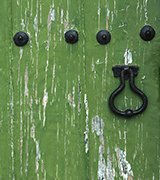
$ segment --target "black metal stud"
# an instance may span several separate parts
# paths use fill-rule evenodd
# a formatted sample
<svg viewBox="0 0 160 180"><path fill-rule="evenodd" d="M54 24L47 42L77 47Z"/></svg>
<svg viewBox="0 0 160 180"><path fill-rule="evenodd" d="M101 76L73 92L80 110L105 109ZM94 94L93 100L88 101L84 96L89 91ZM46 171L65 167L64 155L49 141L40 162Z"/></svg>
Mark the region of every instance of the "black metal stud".
<svg viewBox="0 0 160 180"><path fill-rule="evenodd" d="M111 40L111 34L106 30L100 30L97 34L97 36L96 37L98 42L103 45L108 44Z"/></svg>
<svg viewBox="0 0 160 180"><path fill-rule="evenodd" d="M140 32L140 36L144 41L148 41L152 40L155 36L155 31L151 26L147 25L143 27Z"/></svg>
<svg viewBox="0 0 160 180"><path fill-rule="evenodd" d="M13 38L16 45L18 46L22 46L26 45L29 39L28 35L24 32L22 31L20 31L16 33Z"/></svg>
<svg viewBox="0 0 160 180"><path fill-rule="evenodd" d="M70 30L66 32L65 35L65 41L68 43L73 44L77 42L78 40L78 32L74 30Z"/></svg>

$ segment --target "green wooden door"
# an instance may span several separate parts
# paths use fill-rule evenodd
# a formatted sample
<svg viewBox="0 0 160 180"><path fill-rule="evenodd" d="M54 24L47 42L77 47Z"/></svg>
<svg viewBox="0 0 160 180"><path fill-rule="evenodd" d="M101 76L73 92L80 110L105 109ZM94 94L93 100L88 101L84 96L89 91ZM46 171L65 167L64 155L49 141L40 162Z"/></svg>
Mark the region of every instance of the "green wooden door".
<svg viewBox="0 0 160 180"><path fill-rule="evenodd" d="M160 146L159 102L160 62L160 45L159 41L160 33L160 20L159 16L160 4L159 0L124 1L120 0L49 0L9 0L0 2L1 23L0 40L1 59L0 72L0 95L1 99L0 108L0 180L14 179L19 180L72 180L92 180L101 179L114 180L118 179L155 180L160 179ZM141 114L128 119L114 114L109 107L109 96L120 84L119 78L115 78L112 71L112 66L126 64L139 66L139 72L135 80L136 86L148 96L148 108ZM115 107L123 110L129 108L135 109L141 106L142 102L138 96L130 90L128 81L126 81L126 88L115 98ZM155 29L156 35L154 39L148 42L141 39L139 35L141 28L145 25L150 25ZM14 44L13 37L19 30L27 33L30 41L24 47L19 47ZM96 39L97 32L106 29L111 33L111 42L106 45L100 45ZM79 33L79 41L74 44L65 43L64 33L72 29Z"/></svg>

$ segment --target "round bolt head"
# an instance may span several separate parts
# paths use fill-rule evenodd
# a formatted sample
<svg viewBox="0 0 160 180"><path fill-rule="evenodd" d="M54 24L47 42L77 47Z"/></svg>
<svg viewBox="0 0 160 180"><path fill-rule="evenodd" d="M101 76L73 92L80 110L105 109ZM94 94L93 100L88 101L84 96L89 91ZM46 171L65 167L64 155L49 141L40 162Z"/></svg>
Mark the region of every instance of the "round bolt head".
<svg viewBox="0 0 160 180"><path fill-rule="evenodd" d="M26 45L29 39L28 35L24 32L22 31L20 31L16 33L13 38L16 45L18 46L22 46Z"/></svg>
<svg viewBox="0 0 160 180"><path fill-rule="evenodd" d="M111 34L106 30L100 30L97 34L97 36L96 37L98 42L103 45L108 44L111 40Z"/></svg>
<svg viewBox="0 0 160 180"><path fill-rule="evenodd" d="M77 42L78 40L78 32L74 30L70 30L66 32L65 35L65 41L68 43L73 44Z"/></svg>
<svg viewBox="0 0 160 180"><path fill-rule="evenodd" d="M132 117L133 115L133 111L129 109L128 108L125 112L127 117Z"/></svg>
<svg viewBox="0 0 160 180"><path fill-rule="evenodd" d="M152 40L155 36L155 31L151 26L147 25L143 27L140 32L140 36L144 41L148 41Z"/></svg>

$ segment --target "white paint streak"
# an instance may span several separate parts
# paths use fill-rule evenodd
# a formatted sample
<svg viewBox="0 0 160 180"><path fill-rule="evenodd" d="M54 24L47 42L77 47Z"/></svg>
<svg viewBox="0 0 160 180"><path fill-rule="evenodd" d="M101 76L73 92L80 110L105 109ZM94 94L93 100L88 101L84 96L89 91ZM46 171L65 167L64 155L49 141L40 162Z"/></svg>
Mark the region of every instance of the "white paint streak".
<svg viewBox="0 0 160 180"><path fill-rule="evenodd" d="M145 0L144 4L145 14L145 25L147 23L148 19L148 15L147 6L148 0Z"/></svg>
<svg viewBox="0 0 160 180"><path fill-rule="evenodd" d="M45 126L45 120L46 122L45 115L45 111L48 100L48 91L47 93L46 88L45 86L44 92L42 104L43 106L43 126Z"/></svg>
<svg viewBox="0 0 160 180"><path fill-rule="evenodd" d="M61 9L61 24L63 24L63 17L64 13L63 9Z"/></svg>
<svg viewBox="0 0 160 180"><path fill-rule="evenodd" d="M44 170L44 162L45 161L41 160L41 171L43 174Z"/></svg>
<svg viewBox="0 0 160 180"><path fill-rule="evenodd" d="M38 21L37 14L34 19L34 26L33 24L34 29L36 32L37 34L38 30Z"/></svg>
<svg viewBox="0 0 160 180"><path fill-rule="evenodd" d="M39 161L41 157L39 146L39 144L37 140L36 143L36 174L39 168Z"/></svg>
<svg viewBox="0 0 160 180"><path fill-rule="evenodd" d="M22 59L23 53L23 48L20 48L20 61Z"/></svg>
<svg viewBox="0 0 160 180"><path fill-rule="evenodd" d="M46 61L45 74L45 81L44 90L42 103L43 107L43 126L45 126L46 117L45 116L46 107L48 100L48 94L46 86L47 86L47 75L49 63L49 60ZM47 54L48 56L48 60L49 58L49 52Z"/></svg>
<svg viewBox="0 0 160 180"><path fill-rule="evenodd" d="M116 4L116 0L114 0L114 12L117 16Z"/></svg>
<svg viewBox="0 0 160 180"><path fill-rule="evenodd" d="M21 22L22 30L24 30L25 26L24 21L25 20L21 18Z"/></svg>
<svg viewBox="0 0 160 180"><path fill-rule="evenodd" d="M37 14L34 19L34 26L33 24L34 27L36 40L36 43L39 43L37 42L38 40L38 21Z"/></svg>
<svg viewBox="0 0 160 180"><path fill-rule="evenodd" d="M58 179L58 163L56 166L56 179Z"/></svg>
<svg viewBox="0 0 160 180"><path fill-rule="evenodd" d="M52 6L50 6L50 8L47 21L48 29L48 36L49 36L51 28L51 16L52 10Z"/></svg>
<svg viewBox="0 0 160 180"><path fill-rule="evenodd" d="M85 153L87 153L89 149L89 135L88 137L89 133L89 126L88 125L89 121L88 114L89 116L89 111L87 98L87 94L84 95L84 100L86 112L86 131L84 133L85 149Z"/></svg>
<svg viewBox="0 0 160 180"><path fill-rule="evenodd" d="M114 14L112 10L111 12L111 21L110 30L112 30L113 21L114 19Z"/></svg>
<svg viewBox="0 0 160 180"><path fill-rule="evenodd" d="M54 4L50 6L48 17L47 21L48 33L48 39L49 40L45 41L47 46L46 48L48 52L49 50L49 46L51 39L51 21L55 21L55 10L52 8L54 8Z"/></svg>
<svg viewBox="0 0 160 180"><path fill-rule="evenodd" d="M41 120L41 109L40 98L39 99L39 120Z"/></svg>
<svg viewBox="0 0 160 180"><path fill-rule="evenodd" d="M105 71L106 71L108 59L108 53L107 48L106 46L106 51L105 64Z"/></svg>
<svg viewBox="0 0 160 180"><path fill-rule="evenodd" d="M56 63L54 59L53 70L53 74L52 72L53 75L52 80L51 93L53 93L53 89L55 76L55 71Z"/></svg>
<svg viewBox="0 0 160 180"><path fill-rule="evenodd" d="M132 59L132 55L131 51L127 48L124 55L125 61L125 65L131 64L133 60Z"/></svg>
<svg viewBox="0 0 160 180"><path fill-rule="evenodd" d="M25 97L26 95L28 99L29 95L28 84L28 66L26 67L25 76Z"/></svg>
<svg viewBox="0 0 160 180"><path fill-rule="evenodd" d="M105 8L107 8L107 12L106 23L106 28L108 31L108 24L110 11L108 7Z"/></svg>
<svg viewBox="0 0 160 180"><path fill-rule="evenodd" d="M66 14L66 19L64 21L64 32L66 32L68 30L69 26L69 11L67 9Z"/></svg>
<svg viewBox="0 0 160 180"><path fill-rule="evenodd" d="M60 41L62 41L62 29L60 29Z"/></svg>
<svg viewBox="0 0 160 180"><path fill-rule="evenodd" d="M137 0L137 9L136 7L137 13L136 14L138 15L139 4L139 0Z"/></svg>
<svg viewBox="0 0 160 180"><path fill-rule="evenodd" d="M36 104L38 104L37 93L37 84L36 82L35 94L35 100Z"/></svg>
<svg viewBox="0 0 160 180"><path fill-rule="evenodd" d="M99 0L98 5L98 14L97 12L98 16L98 29L100 29L100 13L101 9L100 4L100 0Z"/></svg>
<svg viewBox="0 0 160 180"><path fill-rule="evenodd" d="M73 98L73 102L72 102L74 109L76 107L75 100L74 101L75 97L75 87L73 87L73 92L72 90Z"/></svg>
<svg viewBox="0 0 160 180"><path fill-rule="evenodd" d="M15 180L15 176L14 161L14 150L13 135L13 127L14 127L13 123L14 117L13 118L14 114L14 111L13 106L14 108L13 99L13 91L12 78L11 71L10 74L10 85L9 89L10 101L10 114L11 126L10 130L11 128L11 162L12 176L12 180Z"/></svg>
<svg viewBox="0 0 160 180"><path fill-rule="evenodd" d="M42 4L40 4L40 24L42 24Z"/></svg>
<svg viewBox="0 0 160 180"><path fill-rule="evenodd" d="M23 123L22 114L22 76L20 79L20 160L21 168L20 173L21 171L21 178L22 176L22 158L23 150L22 152L23 144L23 136L22 127Z"/></svg>
<svg viewBox="0 0 160 180"><path fill-rule="evenodd" d="M118 161L118 165L120 172L120 174L123 178L123 180L133 180L134 178L133 172L131 168L131 166L127 160L126 159L126 152L124 152L117 147L115 149L117 156Z"/></svg>
<svg viewBox="0 0 160 180"><path fill-rule="evenodd" d="M78 86L78 115L80 115L81 107L81 87L80 80L80 76L78 76L78 83L79 81Z"/></svg>

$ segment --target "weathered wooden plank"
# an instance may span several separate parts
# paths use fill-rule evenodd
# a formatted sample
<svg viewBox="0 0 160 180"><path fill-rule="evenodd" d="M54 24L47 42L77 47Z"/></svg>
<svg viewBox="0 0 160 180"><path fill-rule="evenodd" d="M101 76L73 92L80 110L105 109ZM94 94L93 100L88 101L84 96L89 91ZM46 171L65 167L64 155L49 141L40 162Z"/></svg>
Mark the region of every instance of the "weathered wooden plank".
<svg viewBox="0 0 160 180"><path fill-rule="evenodd" d="M158 127L156 131L156 126L159 126L159 106L154 104L158 101L158 65L156 69L155 63L158 63L157 58L153 61L153 56L158 53L156 49L157 43L156 44L157 39L151 42L147 43L141 40L139 36L140 29L146 24L151 24L156 30L157 24L157 11L152 12L156 5L151 5L151 1L135 2L123 1L99 1L91 4L89 1L85 3L85 21L88 24L85 26L86 44L86 65L87 69L86 75L88 78L87 85L88 99L90 126L91 130L91 119L98 114L101 119L102 117L104 124L104 141L103 143L93 135L91 131L89 136L90 172L93 179L97 177L97 170L99 169L99 172L103 170L103 162L99 168L98 165L99 157L102 162L105 158L107 165L107 157L112 157L112 165L108 171L112 171L112 167L115 169L115 177L119 178L118 172L120 171L117 164L118 159L115 154L115 147L117 146L122 150L127 152L127 159L131 165L134 173L135 179L145 179L158 178L159 148ZM140 66L139 76L136 79L136 85L145 92L149 99L149 104L147 110L141 115L136 117L129 121L117 116L114 116L108 107L108 99L112 91L118 87L119 83L113 76L111 69L112 66L119 64L125 64L125 60L124 56L126 49L129 49L132 54L131 64ZM133 109L140 105L141 101L137 96L132 93L127 84L126 88L116 100L115 103L119 109L125 109L131 105ZM95 33L102 29L108 29L111 33L112 37L111 43L106 46L108 47L103 47L96 42ZM104 153L100 154L101 144L105 146ZM151 93L153 88L155 90L154 95ZM93 73L90 67L94 68ZM107 148L109 153L107 156ZM92 16L92 21L90 20Z"/></svg>
<svg viewBox="0 0 160 180"><path fill-rule="evenodd" d="M75 179L79 176L81 178L85 178L85 164L82 160L84 155L83 138L83 130L80 131L78 112L77 106L75 111L73 99L74 97L77 105L77 100L74 96L80 87L78 77L82 74L76 70L80 67L77 58L78 44L74 47L67 45L64 41L64 32L70 28L78 26L77 21L80 9L78 5L75 9L76 2L69 1L63 2L28 1L22 2L14 1L12 8L14 12L12 17L15 22L13 30L14 33L19 30L27 31L30 37L30 41L25 48L18 48L14 45L13 52L13 62L11 66L13 71L12 78L13 89L12 92L14 108L14 121L15 123L12 136L14 140L12 164L14 168L12 172L15 178L29 178L46 179L60 178L64 179L71 178ZM20 163L15 164L14 159ZM75 69L73 69L73 62L75 65ZM72 100L67 100L71 96ZM19 144L20 139L23 141ZM73 9L70 13L69 9ZM18 150L21 149L20 154ZM79 17L79 22L81 21Z"/></svg>
<svg viewBox="0 0 160 180"><path fill-rule="evenodd" d="M9 67L9 61L11 61L10 53L11 51L11 46L10 44L12 35L11 30L11 9L10 2L8 1L1 1L0 4L0 14L1 18L0 29L0 63L1 61L0 68L0 95L1 99L0 108L0 179L9 179L10 177L9 175L11 171L10 165L11 163L11 142L10 127L11 129L10 123L8 120L10 117L10 112L9 108L10 104L9 93L9 76L10 76L8 71Z"/></svg>

